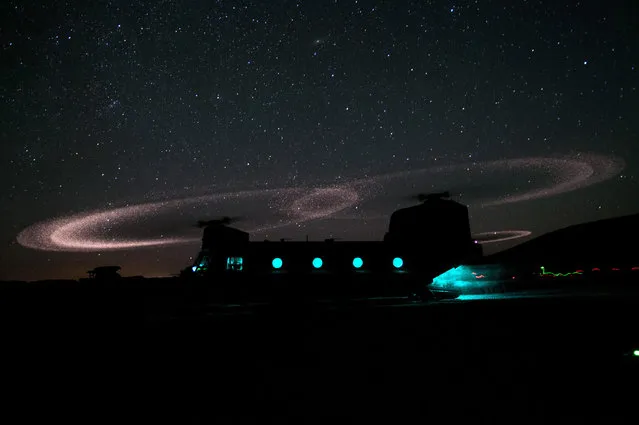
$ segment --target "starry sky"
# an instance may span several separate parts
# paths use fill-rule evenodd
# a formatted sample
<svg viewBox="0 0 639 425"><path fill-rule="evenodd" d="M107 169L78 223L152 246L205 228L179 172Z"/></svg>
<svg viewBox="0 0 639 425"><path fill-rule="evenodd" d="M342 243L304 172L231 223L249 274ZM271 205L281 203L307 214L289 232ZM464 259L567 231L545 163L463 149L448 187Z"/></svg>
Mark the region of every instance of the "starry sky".
<svg viewBox="0 0 639 425"><path fill-rule="evenodd" d="M189 265L199 248L194 220L226 214L245 215L257 227L266 220L263 205L294 203L309 193L320 190L302 205L305 219L254 233L256 237L382 239L389 212L408 203L411 192L452 188L456 200L506 196L564 179L544 172L545 167L495 170L494 161L558 157L588 162L591 154L612 160L618 167L600 182L563 193L490 207L469 202L472 231L528 230L535 235L576 223L638 212L639 94L639 5L636 1L560 2L550 0L404 1L333 0L293 1L59 1L39 2L6 0L0 7L0 184L1 215L0 279L78 278L97 265L121 264L123 275L167 276ZM142 217L138 210L135 224L115 226L93 220L93 234L103 232L112 242L139 231L150 238L188 235L190 243L73 252L35 249L18 244L17 234L35 223L89 211L107 211L152 202L190 198L224 192L231 195ZM404 185L377 176L404 172ZM375 188L359 192L358 179L373 179ZM511 246L505 243L485 245L488 252ZM369 209L357 203L367 195ZM348 209L332 208L341 201Z"/></svg>

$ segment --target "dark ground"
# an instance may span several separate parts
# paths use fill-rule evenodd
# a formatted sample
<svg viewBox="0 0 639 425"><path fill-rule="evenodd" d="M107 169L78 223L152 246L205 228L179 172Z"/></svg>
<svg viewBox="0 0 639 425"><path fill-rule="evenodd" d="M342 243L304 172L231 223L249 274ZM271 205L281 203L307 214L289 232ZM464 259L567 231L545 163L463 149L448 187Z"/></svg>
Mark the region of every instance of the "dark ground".
<svg viewBox="0 0 639 425"><path fill-rule="evenodd" d="M454 422L459 419L514 422L553 421L612 423L634 423L639 359L627 355L639 347L638 314L639 299L636 295L574 296L414 304L397 301L394 306L320 304L313 306L290 303L281 306L215 307L204 303L195 310L193 298L186 302L159 302L157 296L99 288L39 288L27 293L5 288L2 292L3 408L3 423L67 422L98 423L216 423L259 422L274 419L298 423L335 421L331 417L350 417L357 421L388 419L395 423L408 419Z"/></svg>

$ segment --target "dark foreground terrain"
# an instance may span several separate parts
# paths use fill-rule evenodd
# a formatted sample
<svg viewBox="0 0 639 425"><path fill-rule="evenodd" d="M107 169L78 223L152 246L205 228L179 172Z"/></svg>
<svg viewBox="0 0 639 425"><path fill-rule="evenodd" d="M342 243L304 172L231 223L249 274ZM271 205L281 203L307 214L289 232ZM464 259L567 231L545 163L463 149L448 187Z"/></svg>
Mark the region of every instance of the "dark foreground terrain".
<svg viewBox="0 0 639 425"><path fill-rule="evenodd" d="M2 290L2 347L3 423L69 422L96 423L229 423L273 420L301 423L333 422L333 417L349 417L356 421L436 420L447 423L466 418L475 421L500 419L515 423L543 420L598 423L635 423L639 361L631 352L639 347L639 297L625 291L564 293L527 291L523 296L466 297L461 300L419 304L400 299L373 300L355 303L297 303L291 300L281 304L218 304L196 291L179 296L167 290L138 292L121 288L61 286L23 290L8 286Z"/></svg>

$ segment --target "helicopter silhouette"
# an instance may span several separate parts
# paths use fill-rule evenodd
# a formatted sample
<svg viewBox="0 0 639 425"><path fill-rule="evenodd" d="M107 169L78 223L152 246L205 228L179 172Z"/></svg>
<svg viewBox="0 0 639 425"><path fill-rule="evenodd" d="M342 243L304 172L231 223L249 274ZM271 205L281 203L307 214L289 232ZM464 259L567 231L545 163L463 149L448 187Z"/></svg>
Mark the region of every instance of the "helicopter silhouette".
<svg viewBox="0 0 639 425"><path fill-rule="evenodd" d="M427 193L419 193L409 196L409 199L422 203L431 200L446 198L450 198L451 196L449 191L443 191L445 192Z"/></svg>
<svg viewBox="0 0 639 425"><path fill-rule="evenodd" d="M245 217L241 216L223 216L214 219L206 220L198 220L195 225L195 227L202 228L210 227L215 226L229 226L232 224L245 220Z"/></svg>

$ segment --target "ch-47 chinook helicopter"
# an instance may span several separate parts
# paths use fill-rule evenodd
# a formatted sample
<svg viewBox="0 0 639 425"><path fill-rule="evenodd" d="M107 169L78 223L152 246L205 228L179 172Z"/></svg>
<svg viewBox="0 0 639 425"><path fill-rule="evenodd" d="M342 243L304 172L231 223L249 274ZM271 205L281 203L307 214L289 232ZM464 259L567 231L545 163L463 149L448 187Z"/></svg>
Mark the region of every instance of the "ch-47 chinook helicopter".
<svg viewBox="0 0 639 425"><path fill-rule="evenodd" d="M419 204L395 211L390 217L388 230L381 241L338 241L332 238L321 241L251 241L248 233L230 225L241 222L241 218L227 217L198 222L198 226L204 229L200 253L188 273L193 277L226 288L226 294L241 289L245 295L300 294L317 297L372 297L409 296L421 299L455 297L459 294L451 290L435 289L429 286L433 278L454 266L482 257L481 246L472 239L467 207L450 199L449 192L416 195Z"/></svg>

